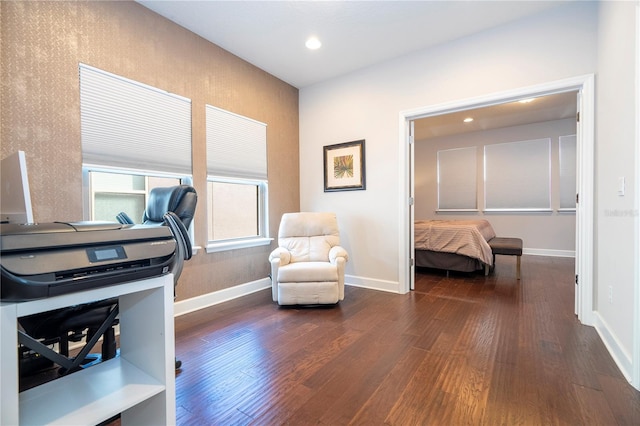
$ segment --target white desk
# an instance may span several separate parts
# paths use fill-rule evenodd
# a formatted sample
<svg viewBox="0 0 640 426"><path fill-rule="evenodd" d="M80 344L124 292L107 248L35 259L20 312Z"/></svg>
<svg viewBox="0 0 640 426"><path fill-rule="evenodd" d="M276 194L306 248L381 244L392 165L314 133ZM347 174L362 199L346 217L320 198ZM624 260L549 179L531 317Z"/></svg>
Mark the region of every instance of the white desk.
<svg viewBox="0 0 640 426"><path fill-rule="evenodd" d="M173 274L45 299L17 303L0 302L0 425L43 425L48 424L71 425L95 425L121 412L121 425L175 425L176 412L175 403L175 364L173 298ZM91 367L46 383L23 392L19 392L17 337L17 319L24 316L60 308L119 296L120 342L120 356Z"/></svg>

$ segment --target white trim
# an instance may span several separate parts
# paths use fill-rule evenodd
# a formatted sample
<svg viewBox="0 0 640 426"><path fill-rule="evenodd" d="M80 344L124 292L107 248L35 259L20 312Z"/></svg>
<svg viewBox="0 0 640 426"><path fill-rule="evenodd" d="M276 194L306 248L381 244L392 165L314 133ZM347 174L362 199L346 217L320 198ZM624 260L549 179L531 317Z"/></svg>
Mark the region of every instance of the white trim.
<svg viewBox="0 0 640 426"><path fill-rule="evenodd" d="M247 248L268 245L275 239L271 238L253 238L251 239L241 240L221 242L209 243L206 247L206 252L209 253L225 251L236 249Z"/></svg>
<svg viewBox="0 0 640 426"><path fill-rule="evenodd" d="M545 249L527 248L523 248L523 254L526 255L540 256L559 257L564 257L575 258L575 250L567 250Z"/></svg>
<svg viewBox="0 0 640 426"><path fill-rule="evenodd" d="M632 371L633 367L631 357L625 350L613 333L612 334L611 329L602 317L597 311L593 313L594 323L593 325L605 346L623 375L629 381L631 381Z"/></svg>
<svg viewBox="0 0 640 426"><path fill-rule="evenodd" d="M635 29L636 55L635 75L636 85L635 103L636 119L635 144L636 148L635 165L636 178L635 203L635 210L637 213L640 208L640 148L640 116L640 12L640 1L636 1ZM634 288L635 294L634 298L633 335L634 336L632 344L633 364L631 384L638 390L640 390L640 267L639 262L634 262ZM640 255L640 216L636 214L634 221L634 250L636 260Z"/></svg>
<svg viewBox="0 0 640 426"><path fill-rule="evenodd" d="M413 251L409 207L403 200L407 200L413 192L412 177L408 175L414 168L409 168L410 154L410 146L407 142L407 123L419 118L455 112L514 101L525 98L577 90L581 92L581 121L577 124L578 146L578 158L577 185L580 195L577 218L576 233L581 236L576 249L579 254L576 269L580 277L579 298L576 299L576 311L579 319L583 324L592 325L593 319L593 247L594 231L593 221L594 185L594 108L595 91L593 74L586 75L470 98L406 110L399 113L399 137L400 153L399 157L400 183L399 191L401 203L399 223L399 265L400 293L408 293L411 280L410 258Z"/></svg>
<svg viewBox="0 0 640 426"><path fill-rule="evenodd" d="M118 174L124 174L129 175L174 178L188 181L182 183L191 185L193 180L192 174L159 171L155 170L139 169L129 169L116 166L99 165L90 163L83 163L82 167L90 172L96 172Z"/></svg>
<svg viewBox="0 0 640 426"><path fill-rule="evenodd" d="M594 244L594 201L595 151L594 146L595 134L595 77L591 74L583 78L580 100L580 120L577 124L577 155L578 161L576 173L577 190L580 195L576 211L576 234L581 236L579 241L580 247L576 247L576 251L579 255L577 259L576 271L579 276L580 289L577 293L581 299L577 311L578 318L584 325L592 325L594 310L593 298Z"/></svg>
<svg viewBox="0 0 640 426"><path fill-rule="evenodd" d="M553 213L554 210L550 208L489 208L483 210L483 213Z"/></svg>
<svg viewBox="0 0 640 426"><path fill-rule="evenodd" d="M399 244L398 252L399 254L399 280L398 293L404 294L414 289L415 258L413 254L414 240L413 242L414 228L413 218L414 216L414 193L413 176L410 176L409 171L414 169L414 150L413 135L414 123L409 113L400 112L398 117L399 121L398 126L399 132L400 150L399 179L400 187L398 192L399 198L400 211L398 240Z"/></svg>
<svg viewBox="0 0 640 426"><path fill-rule="evenodd" d="M268 277L262 279L221 290L205 294L188 299L179 301L174 303L174 316L176 317L205 308L247 295L266 289L271 287L271 281Z"/></svg>
<svg viewBox="0 0 640 426"><path fill-rule="evenodd" d="M345 285L382 291L396 293L400 293L400 287L399 282L395 281L390 281L350 275L345 275Z"/></svg>
<svg viewBox="0 0 640 426"><path fill-rule="evenodd" d="M176 317L215 305L251 294L260 291L271 288L271 279L267 277L258 280L217 291L201 295L188 299L179 301L174 303L174 316ZM399 282L381 280L363 277L349 276L345 276L345 285L395 293L399 293Z"/></svg>

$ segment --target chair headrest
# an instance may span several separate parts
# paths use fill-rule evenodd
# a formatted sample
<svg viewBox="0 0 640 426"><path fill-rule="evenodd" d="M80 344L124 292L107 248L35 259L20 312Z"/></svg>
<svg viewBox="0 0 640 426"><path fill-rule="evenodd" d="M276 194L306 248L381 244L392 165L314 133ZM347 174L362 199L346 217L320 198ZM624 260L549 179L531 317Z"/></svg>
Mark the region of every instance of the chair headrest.
<svg viewBox="0 0 640 426"><path fill-rule="evenodd" d="M302 212L298 213L286 213L282 215L279 231L279 238L298 237L305 237L327 235L339 236L339 232L336 214L327 212Z"/></svg>
<svg viewBox="0 0 640 426"><path fill-rule="evenodd" d="M197 195L195 190L192 186L186 185L181 185L170 187L160 187L154 188L150 191L148 203L143 218L143 223L148 224L160 224L164 222L164 215L168 212L174 212L181 220L187 229L188 228L194 215L197 201Z"/></svg>

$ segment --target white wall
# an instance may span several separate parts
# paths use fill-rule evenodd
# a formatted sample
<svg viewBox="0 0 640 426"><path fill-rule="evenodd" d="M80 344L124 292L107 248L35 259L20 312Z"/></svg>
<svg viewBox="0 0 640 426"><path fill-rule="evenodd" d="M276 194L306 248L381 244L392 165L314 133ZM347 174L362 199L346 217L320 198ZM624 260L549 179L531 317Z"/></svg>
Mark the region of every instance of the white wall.
<svg viewBox="0 0 640 426"><path fill-rule="evenodd" d="M575 118L560 120L432 138L415 142L415 169L414 173L415 201L415 219L454 219L483 218L489 220L498 236L523 238L525 253L557 256L572 256L575 251L575 213L557 212L560 206L559 187L559 137L577 133ZM483 146L492 144L530 140L544 138L551 138L551 204L552 212L536 213L483 213L484 186L482 178ZM442 150L467 147L477 147L477 192L479 212L447 214L443 213L435 213L438 207L437 196L437 151Z"/></svg>
<svg viewBox="0 0 640 426"><path fill-rule="evenodd" d="M300 90L300 160L301 210L335 210L340 221L344 244L351 254L347 268L347 283L390 289L399 288L400 212L400 156L405 150L400 145L399 112L467 99L592 73L596 75L596 120L595 203L594 303L598 331L625 375L640 367L632 365L634 308L635 264L640 256L635 247L634 223L638 222L635 160L637 145L634 134L640 114L635 105L635 71L638 46L634 38L639 23L635 21L636 2L608 1L604 2L570 2L562 7L525 20L404 57ZM367 191L333 193L323 193L322 146L366 138ZM618 177L626 177L627 191L624 197L617 196ZM608 299L609 286L612 290L611 304Z"/></svg>
<svg viewBox="0 0 640 426"><path fill-rule="evenodd" d="M638 216L635 184L637 180L635 128L640 112L636 108L634 95L638 93L635 83L635 72L637 49L634 38L636 27L634 2L601 2L598 44L598 73L596 83L596 203L595 219L596 229L596 277L594 289L598 322L596 326L610 348L620 348L612 353L620 365L630 365L632 361L633 333L634 264L638 261L640 254L634 251L634 222ZM617 194L618 180L622 176L626 181L626 193L623 197ZM609 287L613 297L609 303Z"/></svg>
<svg viewBox="0 0 640 426"><path fill-rule="evenodd" d="M399 165L401 150L398 125L400 111L499 92L596 72L597 59L597 4L589 2L572 2L556 10L407 56L303 89L300 93L300 160L301 210L337 212L341 228L343 243L351 255L347 266L347 283L392 289L399 286L399 268L400 176ZM366 155L367 189L362 191L323 193L322 146L358 139L366 139Z"/></svg>

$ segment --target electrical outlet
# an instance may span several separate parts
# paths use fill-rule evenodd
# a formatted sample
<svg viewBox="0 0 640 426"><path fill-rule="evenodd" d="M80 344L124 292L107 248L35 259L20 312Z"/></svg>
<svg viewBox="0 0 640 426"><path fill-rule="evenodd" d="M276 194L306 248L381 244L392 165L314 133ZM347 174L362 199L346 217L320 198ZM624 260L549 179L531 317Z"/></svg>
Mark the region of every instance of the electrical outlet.
<svg viewBox="0 0 640 426"><path fill-rule="evenodd" d="M613 293L613 291L612 286L608 286L608 299L610 304L612 303Z"/></svg>

